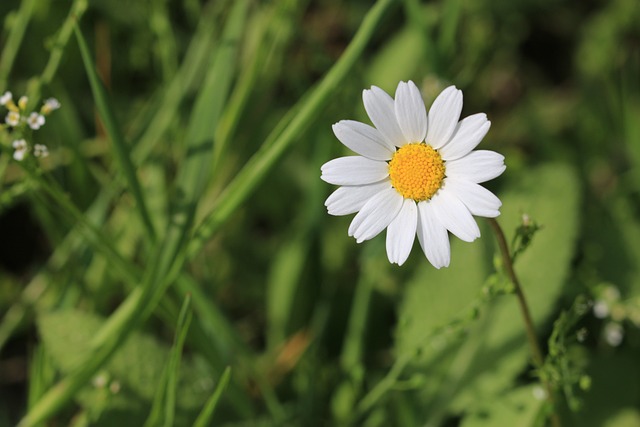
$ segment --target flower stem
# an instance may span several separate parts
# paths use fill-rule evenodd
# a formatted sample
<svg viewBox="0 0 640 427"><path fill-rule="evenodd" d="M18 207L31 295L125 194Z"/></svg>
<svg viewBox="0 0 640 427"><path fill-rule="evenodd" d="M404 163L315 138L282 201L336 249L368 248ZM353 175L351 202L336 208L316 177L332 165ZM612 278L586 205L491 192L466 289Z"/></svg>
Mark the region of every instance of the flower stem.
<svg viewBox="0 0 640 427"><path fill-rule="evenodd" d="M533 322L523 289L514 269L513 262L504 233L498 222L493 218L488 218L488 221L496 237L502 257L504 266L508 276L514 287L515 292L523 318L527 335L531 349L534 366L538 369L542 368L544 361L544 356L537 340ZM552 386L547 379L540 377L541 381L547 393L547 401L551 406L553 411L550 415L551 424L555 427L561 427L560 419L555 409L553 390Z"/></svg>

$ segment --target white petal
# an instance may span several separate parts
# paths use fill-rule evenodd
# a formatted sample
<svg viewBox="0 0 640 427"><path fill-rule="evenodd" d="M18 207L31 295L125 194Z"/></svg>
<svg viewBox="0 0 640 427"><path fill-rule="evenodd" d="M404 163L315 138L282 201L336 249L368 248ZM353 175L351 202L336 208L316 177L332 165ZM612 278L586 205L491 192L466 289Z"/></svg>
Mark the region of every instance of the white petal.
<svg viewBox="0 0 640 427"><path fill-rule="evenodd" d="M425 105L420 92L416 85L411 80L407 83L401 81L398 85L395 96L395 112L398 123L406 141L411 142L421 142L425 139L427 128L427 118Z"/></svg>
<svg viewBox="0 0 640 427"><path fill-rule="evenodd" d="M389 261L401 265L406 261L411 251L416 234L417 222L417 207L415 202L411 199L404 199L402 207L395 218L389 225L387 229L386 248Z"/></svg>
<svg viewBox="0 0 640 427"><path fill-rule="evenodd" d="M446 178L444 185L445 190L454 193L456 197L461 200L473 215L491 218L496 217L500 215L499 209L502 204L499 198L485 188L475 183L459 179L450 178Z"/></svg>
<svg viewBox="0 0 640 427"><path fill-rule="evenodd" d="M504 164L504 156L496 152L485 150L476 150L457 160L447 161L445 165L446 171L446 175L451 177L463 179L477 183L481 183L495 178L504 172L506 168Z"/></svg>
<svg viewBox="0 0 640 427"><path fill-rule="evenodd" d="M489 130L491 123L486 117L485 113L478 113L461 120L458 124L451 140L440 149L440 154L444 160L452 160L460 158L471 152L481 141Z"/></svg>
<svg viewBox="0 0 640 427"><path fill-rule="evenodd" d="M368 201L354 218L349 227L348 234L356 238L357 243L373 238L388 226L391 221L395 218L403 203L403 198L394 188L388 188L375 195Z"/></svg>
<svg viewBox="0 0 640 427"><path fill-rule="evenodd" d="M480 232L476 222L467 207L453 194L443 188L429 201L431 205L438 221L453 234L464 241L471 242L480 236Z"/></svg>
<svg viewBox="0 0 640 427"><path fill-rule="evenodd" d="M428 130L426 142L434 148L437 149L445 145L449 140L455 129L459 119L462 108L463 101L462 92L453 85L447 88L436 98L429 111L428 118Z"/></svg>
<svg viewBox="0 0 640 427"><path fill-rule="evenodd" d="M362 185L374 183L382 180L388 176L388 164L383 161L376 161L360 156L348 156L334 159L324 164L321 168L322 174L320 178L331 184L340 185Z"/></svg>
<svg viewBox="0 0 640 427"><path fill-rule="evenodd" d="M333 131L337 138L347 147L358 154L374 160L390 160L395 151L395 147L388 142L375 128L360 122L348 120L343 120L333 125Z"/></svg>
<svg viewBox="0 0 640 427"><path fill-rule="evenodd" d="M385 180L374 184L358 186L342 186L332 193L327 199L325 203L329 214L334 215L347 215L353 213L358 212L370 198L381 191L391 187L390 180Z"/></svg>
<svg viewBox="0 0 640 427"><path fill-rule="evenodd" d="M437 219L429 200L418 203L418 216L417 233L419 242L427 258L432 265L437 268L447 267L450 262L450 245L447 230Z"/></svg>
<svg viewBox="0 0 640 427"><path fill-rule="evenodd" d="M370 90L363 90L363 98L365 109L376 129L386 138L388 142L396 146L400 147L408 142L405 138L397 122L393 98L381 89L373 85Z"/></svg>

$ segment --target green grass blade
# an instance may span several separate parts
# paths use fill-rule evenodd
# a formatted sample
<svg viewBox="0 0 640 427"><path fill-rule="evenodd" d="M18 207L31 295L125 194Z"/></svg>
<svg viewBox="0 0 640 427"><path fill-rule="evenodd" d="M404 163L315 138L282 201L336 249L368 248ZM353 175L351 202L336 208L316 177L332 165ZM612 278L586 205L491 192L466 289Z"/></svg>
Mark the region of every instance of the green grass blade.
<svg viewBox="0 0 640 427"><path fill-rule="evenodd" d="M221 65L214 65L210 71L203 89L200 93L196 103L187 135L188 155L181 167L178 177L176 200L164 238L157 246L155 253L151 258L144 276L142 285L135 288L95 336L91 344L91 350L77 371L64 378L45 395L21 421L20 427L32 426L41 422L60 410L112 355L127 336L145 318L150 315L159 302L167 286L175 279L181 268L185 257L184 251L186 238L190 232L196 205L206 181L211 149L211 142L217 123L212 117L211 99L229 92L230 79L220 79L216 72L224 72L233 75L233 70L225 70L224 67L235 67L235 61ZM235 2L224 32L225 36L219 49L237 50L237 40L242 34L248 1ZM217 53L216 58L228 59L231 55ZM79 41L82 36L77 32Z"/></svg>
<svg viewBox="0 0 640 427"><path fill-rule="evenodd" d="M168 284L168 278L174 279L185 259L184 247L190 233L197 203L209 178L214 133L223 108L226 96L229 92L236 64L235 58L239 47L239 40L242 35L249 1L243 0L234 3L210 70L205 80L204 86L197 99L186 134L187 155L177 176L174 209L166 235L153 265L158 266L151 281L158 281L153 301L147 305L147 311L152 310L166 287L159 283Z"/></svg>
<svg viewBox="0 0 640 427"><path fill-rule="evenodd" d="M214 209L203 221L198 228L189 248L190 257L198 253L203 244L235 211L255 189L262 179L271 169L284 152L310 125L346 76L362 53L380 21L394 0L380 0L370 9L355 36L340 59L330 70L319 84L291 110L298 111L282 132L276 131L272 132L257 152L249 160L243 168L225 190ZM283 120L288 120L287 116Z"/></svg>
<svg viewBox="0 0 640 427"><path fill-rule="evenodd" d="M26 29L31 18L36 0L23 0L21 6L13 23L11 31L6 41L0 57L0 91L4 91L7 83L8 77L23 39Z"/></svg>
<svg viewBox="0 0 640 427"><path fill-rule="evenodd" d="M295 297L298 292L305 265L308 261L314 238L314 233L318 228L320 219L324 213L316 207L321 205L324 197L324 183L320 180L313 180L308 189L304 204L305 208L296 220L296 224L291 227L291 237L275 255L272 264L267 281L266 310L267 326L267 349L273 350L282 345L291 330L289 326L292 314L295 310ZM328 154L331 144L327 143L330 138L327 134L317 138L310 166L319 168Z"/></svg>
<svg viewBox="0 0 640 427"><path fill-rule="evenodd" d="M33 353L31 362L30 363L30 377L28 395L28 406L31 407L46 391L51 384L53 384L55 377L55 370L50 360L46 351L42 345L38 345Z"/></svg>
<svg viewBox="0 0 640 427"><path fill-rule="evenodd" d="M200 23L190 43L182 63L176 75L169 84L162 98L160 106L149 121L153 124L147 127L136 143L132 151L132 159L136 165L141 164L146 159L153 148L161 139L178 113L181 104L188 90L194 83L204 68L206 61L210 58L211 42L214 37L214 28L211 24L215 17L213 5L209 5L203 12Z"/></svg>
<svg viewBox="0 0 640 427"><path fill-rule="evenodd" d="M175 412L175 405L177 393L177 387L179 376L179 371L182 352L192 317L191 295L187 294L185 298L179 314L173 346L170 354L170 358L163 372L162 379L155 394L153 404L148 418L144 426L149 427L158 426L162 424L166 426L172 426L174 422Z"/></svg>
<svg viewBox="0 0 640 427"><path fill-rule="evenodd" d="M196 200L202 193L209 174L204 172L209 172L212 154L203 152L202 148L203 144L208 144L209 148L213 148L214 133L226 102L236 67L236 58L238 53L239 41L243 34L248 5L248 1L237 1L231 11L211 68L203 89L196 103L187 132L186 138L189 149L182 173L178 178L178 188L185 192L187 199Z"/></svg>
<svg viewBox="0 0 640 427"><path fill-rule="evenodd" d="M235 58L239 47L239 40L242 35L249 1L243 0L234 3L210 70L205 80L204 86L197 99L186 134L187 155L176 178L176 193L173 211L164 241L161 245L153 266L159 266L155 272L157 284L154 299L147 307L148 311L153 308L163 293L165 288L161 283L166 284L175 278L185 259L185 247L192 227L196 206L210 175L211 156L213 144L213 137L226 97L229 92L236 64Z"/></svg>
<svg viewBox="0 0 640 427"><path fill-rule="evenodd" d="M74 28L81 55L94 97L97 109L104 124L106 130L111 140L117 158L136 202L137 211L140 216L148 237L153 241L156 237L152 222L148 212L139 180L129 154L129 148L126 143L116 120L115 115L107 94L97 74L90 54L84 38L77 26Z"/></svg>
<svg viewBox="0 0 640 427"><path fill-rule="evenodd" d="M228 385L231 375L231 368L227 367L224 371L213 393L206 403L192 427L206 427L211 425L211 420L214 414L214 412L223 392Z"/></svg>
<svg viewBox="0 0 640 427"><path fill-rule="evenodd" d="M176 400L182 352L192 317L191 295L187 294L181 309L178 320L174 344L169 361L165 403L165 414L164 425L167 427L173 426L174 421Z"/></svg>

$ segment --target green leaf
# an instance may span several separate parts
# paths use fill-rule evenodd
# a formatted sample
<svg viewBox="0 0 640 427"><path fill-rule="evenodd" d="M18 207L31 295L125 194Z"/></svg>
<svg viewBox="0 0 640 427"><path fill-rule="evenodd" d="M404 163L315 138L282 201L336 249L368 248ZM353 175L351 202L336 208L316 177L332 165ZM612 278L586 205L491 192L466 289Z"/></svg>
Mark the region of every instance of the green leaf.
<svg viewBox="0 0 640 427"><path fill-rule="evenodd" d="M230 81L224 79L218 84L210 73L218 69L214 67L207 76L204 89L199 94L186 137L187 157L182 163L176 180L177 186L172 213L164 238L156 247L142 279L142 285L135 288L109 319L91 339L91 352L87 353L81 365L47 392L22 419L21 424L27 426L38 424L62 408L73 396L111 357L118 349L122 341L126 339L140 322L153 312L167 288L178 274L183 265L185 258L184 247L190 232L197 205L208 176L208 169L213 137L217 122L214 118L208 117L211 98L228 92L226 85L230 85ZM244 16L247 1L235 2L231 14ZM238 43L233 40L226 40L220 49L237 49ZM244 25L242 20L230 19L226 25L237 25L240 29ZM227 27L224 34L235 33Z"/></svg>
<svg viewBox="0 0 640 427"><path fill-rule="evenodd" d="M527 214L543 227L537 234L527 251L521 254L515 267L523 287L535 326L539 329L549 318L556 307L556 302L562 294L564 284L570 270L579 224L579 212L580 188L574 171L565 165L553 164L532 170L516 185L500 195L503 204L500 222L510 241L523 214ZM488 323L483 331L477 331L482 337L482 348L476 353L461 382L461 391L451 404L457 411L462 411L478 399L506 389L526 366L531 354L527 340L523 321L515 296L507 295L495 303L488 315Z"/></svg>
<svg viewBox="0 0 640 427"><path fill-rule="evenodd" d="M218 403L231 378L231 368L227 367L224 371L214 391L203 408L200 414L194 423L194 427L205 427L211 424L211 418L212 418Z"/></svg>
<svg viewBox="0 0 640 427"><path fill-rule="evenodd" d="M168 376L166 389L167 393L165 403L165 426L171 427L173 424L175 413L176 397L178 394L178 383L180 372L180 364L182 357L182 352L192 316L191 303L191 296L187 294L180 312L175 337L174 344L172 348L169 363L167 367Z"/></svg>
<svg viewBox="0 0 640 427"><path fill-rule="evenodd" d="M8 78L24 36L28 25L33 13L34 7L37 2L36 0L28 0L21 2L21 6L16 15L8 37L6 37L3 46L2 53L0 57L0 91L4 92Z"/></svg>
<svg viewBox="0 0 640 427"><path fill-rule="evenodd" d="M419 352L419 364L429 360L441 350L449 345L447 333L443 335L436 332L446 326L459 317L465 317L465 313L469 313L478 297L482 285L490 271L483 247L480 243L471 244L455 239L451 239L451 267L437 270L424 258L413 278L408 281L400 309L395 352L398 357L412 356Z"/></svg>
<svg viewBox="0 0 640 427"><path fill-rule="evenodd" d="M247 162L243 168L228 185L220 196L212 212L208 213L198 227L189 246L189 255L194 256L199 252L205 241L224 224L256 188L267 173L273 168L277 161L291 144L300 140L301 133L309 127L345 78L366 47L378 24L391 4L392 0L379 0L368 12L355 36L339 60L324 77L319 84L310 90L289 112L274 129L257 151Z"/></svg>
<svg viewBox="0 0 640 427"><path fill-rule="evenodd" d="M511 295L502 296L488 305L480 304L480 318L473 322L474 309L479 303L483 284L492 268L492 259L494 252L494 240L487 227L481 227L483 238L474 244L467 244L452 237L452 262L448 269L436 270L425 264L408 284L400 312L396 349L398 357L413 357L415 368L432 378L421 390L419 399L430 406L423 411L430 414L430 421L443 417L447 407L463 412L477 402L511 387L514 380L524 369L530 356L524 325L515 296ZM562 165L550 165L531 170L523 179L499 195L503 203L501 221L509 239L525 212L543 226L526 252L520 255L516 268L528 299L534 322L538 327L549 318L559 297L570 266L578 227L579 185L574 173L569 167Z"/></svg>
<svg viewBox="0 0 640 427"><path fill-rule="evenodd" d="M124 138L116 119L113 108L106 91L96 71L90 54L84 38L77 26L74 29L87 75L88 76L97 109L103 122L125 177L127 180L133 196L136 202L136 210L140 216L143 224L146 229L147 235L151 240L155 240L155 233L139 180L130 157L130 149Z"/></svg>
<svg viewBox="0 0 640 427"><path fill-rule="evenodd" d="M397 360L404 364L411 362L412 368L422 375L427 371L430 381L423 381L416 405L425 414L429 414L429 420L436 426L441 422L451 397L456 391L459 378L452 378L461 374L468 365L482 339L478 334L467 333L469 326L475 323L476 310L481 297L481 289L490 271L490 263L487 259L483 241L471 244L455 239L451 239L451 267L437 270L430 265L426 259L422 259L422 264L414 276L409 282L401 306L397 331L396 352ZM455 358L463 337L466 346L458 352L463 357ZM434 409L429 411L424 409L429 402ZM486 236L489 231L485 228L482 232Z"/></svg>
<svg viewBox="0 0 640 427"><path fill-rule="evenodd" d="M140 333L133 333L121 346L102 372L148 404L152 401L162 377L162 373L170 358L170 348L159 343L153 337ZM45 347L57 368L65 374L76 370L90 349L91 338L104 324L105 320L94 315L75 310L60 310L38 316L38 328ZM177 387L180 391L177 395L177 406L183 409L193 409L201 406L213 388L211 384L204 384L202 378L210 377L210 373L201 365L192 360L185 360L182 366L180 378L176 378Z"/></svg>
<svg viewBox="0 0 640 427"><path fill-rule="evenodd" d="M203 86L196 101L190 120L186 135L186 140L188 148L187 156L177 178L179 191L184 192L186 200L191 201L196 200L202 193L210 175L210 168L213 154L217 149L213 143L214 135L229 94L234 75L237 69L237 56L243 34L249 1L243 0L235 2L227 20L224 31Z"/></svg>
<svg viewBox="0 0 640 427"><path fill-rule="evenodd" d="M191 307L191 296L187 294L180 312L173 345L168 363L164 368L161 380L156 390L151 410L145 426L153 427L161 424L164 418L164 424L169 426L173 425L175 413L175 403L177 392L178 377L180 372L180 362L185 339L192 316Z"/></svg>
<svg viewBox="0 0 640 427"><path fill-rule="evenodd" d="M460 427L500 427L504 426L515 427L532 427L541 425L538 421L539 414L543 406L544 401L534 397L534 388L537 386L525 386L508 392L501 396L489 399L478 406L474 412L465 417Z"/></svg>

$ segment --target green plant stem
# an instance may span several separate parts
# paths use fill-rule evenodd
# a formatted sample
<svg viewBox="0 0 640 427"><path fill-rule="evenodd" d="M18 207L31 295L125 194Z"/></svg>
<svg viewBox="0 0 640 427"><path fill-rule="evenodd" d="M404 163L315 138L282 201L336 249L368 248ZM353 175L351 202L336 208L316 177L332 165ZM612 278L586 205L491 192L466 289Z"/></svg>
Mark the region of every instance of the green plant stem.
<svg viewBox="0 0 640 427"><path fill-rule="evenodd" d="M355 408L353 420L363 415L374 407L384 395L386 395L397 383L400 376L403 372L405 368L411 361L414 355L412 354L405 354L405 355L396 360L387 374L382 380L378 382L374 388L362 398Z"/></svg>
<svg viewBox="0 0 640 427"><path fill-rule="evenodd" d="M193 427L203 427L211 425L211 420L212 418L218 403L231 378L231 367L227 366L223 372L213 393L210 397L193 425Z"/></svg>
<svg viewBox="0 0 640 427"><path fill-rule="evenodd" d="M4 45L0 59L0 90L4 91L6 86L7 80L21 44L29 22L31 18L36 0L26 0L21 3L20 10L16 13L11 30Z"/></svg>
<svg viewBox="0 0 640 427"><path fill-rule="evenodd" d="M40 98L41 86L50 84L56 74L74 27L79 21L88 7L88 0L75 0L70 9L68 16L58 31L55 40L52 45L49 59L42 73L39 77L32 79L29 83L28 93L30 101L35 105L35 101Z"/></svg>
<svg viewBox="0 0 640 427"><path fill-rule="evenodd" d="M370 302L373 292L373 284L369 276L364 275L358 282L351 309L347 331L344 338L343 349L340 359L340 363L343 370L359 382L361 375L362 364L363 344L362 340L365 334Z"/></svg>
<svg viewBox="0 0 640 427"><path fill-rule="evenodd" d="M493 218L488 218L488 221L496 237L503 261L504 267L510 280L514 287L515 292L523 318L527 335L531 349L534 366L538 369L542 368L544 361L544 357L536 337L536 332L524 292L513 266L513 262L504 233L498 222ZM547 392L547 401L551 406L553 411L550 416L551 423L555 427L561 427L561 423L555 407L553 389L550 383L546 379L541 377L541 381Z"/></svg>

